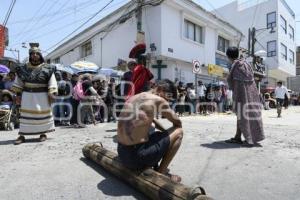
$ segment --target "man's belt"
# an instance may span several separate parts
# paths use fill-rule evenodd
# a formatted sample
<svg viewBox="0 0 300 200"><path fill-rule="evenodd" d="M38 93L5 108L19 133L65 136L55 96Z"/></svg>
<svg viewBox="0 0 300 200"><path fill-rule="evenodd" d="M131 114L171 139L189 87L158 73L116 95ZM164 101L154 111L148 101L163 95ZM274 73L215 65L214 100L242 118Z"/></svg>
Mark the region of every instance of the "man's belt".
<svg viewBox="0 0 300 200"><path fill-rule="evenodd" d="M48 87L44 87L34 88L25 87L24 86L23 91L37 93L44 92L48 92Z"/></svg>

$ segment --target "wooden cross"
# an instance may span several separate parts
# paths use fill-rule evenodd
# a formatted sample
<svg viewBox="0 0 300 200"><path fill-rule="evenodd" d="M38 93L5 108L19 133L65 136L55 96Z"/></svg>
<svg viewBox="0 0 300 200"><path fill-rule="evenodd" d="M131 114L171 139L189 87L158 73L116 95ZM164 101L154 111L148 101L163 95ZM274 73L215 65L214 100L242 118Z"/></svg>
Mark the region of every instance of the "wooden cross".
<svg viewBox="0 0 300 200"><path fill-rule="evenodd" d="M162 60L157 60L157 65L152 65L152 68L159 70L157 71L158 73L158 77L157 75L158 79L156 80L161 80L161 69L166 68L167 68L167 65L162 65Z"/></svg>

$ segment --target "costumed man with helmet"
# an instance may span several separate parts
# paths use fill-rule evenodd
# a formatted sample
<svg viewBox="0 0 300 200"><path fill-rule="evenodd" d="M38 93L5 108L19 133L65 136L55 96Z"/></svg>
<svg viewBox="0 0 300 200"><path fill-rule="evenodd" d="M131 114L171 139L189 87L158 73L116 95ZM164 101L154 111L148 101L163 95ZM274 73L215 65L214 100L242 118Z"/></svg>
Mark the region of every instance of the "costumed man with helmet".
<svg viewBox="0 0 300 200"><path fill-rule="evenodd" d="M152 73L150 72L148 68L145 67L146 63L146 59L145 55L143 55L146 51L146 45L143 43L137 45L130 51L129 58L132 58L137 59L137 64L134 69L132 75L132 85L129 90L126 99L128 99L136 94L150 90L150 80L154 77Z"/></svg>
<svg viewBox="0 0 300 200"><path fill-rule="evenodd" d="M29 58L29 62L24 65L16 67L16 73L17 75L11 91L21 95L20 122L19 136L15 142L16 145L25 142L25 136L30 135L40 135L39 139L41 142L47 139L46 133L51 132L55 130L54 121L52 113L51 104L53 96L57 93L57 82L55 76L55 67L44 62L44 59L39 48L39 43L30 43Z"/></svg>

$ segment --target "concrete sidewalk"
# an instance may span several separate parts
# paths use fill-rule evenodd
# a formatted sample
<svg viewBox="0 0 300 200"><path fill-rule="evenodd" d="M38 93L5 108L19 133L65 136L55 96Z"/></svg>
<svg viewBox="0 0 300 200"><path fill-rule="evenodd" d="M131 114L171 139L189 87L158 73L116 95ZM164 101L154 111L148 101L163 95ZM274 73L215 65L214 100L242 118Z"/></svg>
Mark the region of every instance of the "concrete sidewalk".
<svg viewBox="0 0 300 200"><path fill-rule="evenodd" d="M218 200L298 200L300 195L300 128L299 124L300 114L300 107L291 107L283 112L283 118L276 118L276 110L264 111L263 115L266 139L261 143L262 147L246 148L236 145L223 143L223 141L233 136L235 132L235 123L236 119L234 115L219 115L183 117L184 139L181 147L170 167L172 172L182 176L183 183L191 187L199 184L206 189L208 195ZM93 142L102 142L105 147L116 152L116 123L110 123L78 129L60 127L55 133L49 135L49 140L43 143L33 140L15 147L12 143L17 136L17 131L10 132L0 131L0 199L85 199L146 199L143 195L133 189L104 171L93 163L84 159L81 150L86 143ZM165 128L171 125L164 121Z"/></svg>

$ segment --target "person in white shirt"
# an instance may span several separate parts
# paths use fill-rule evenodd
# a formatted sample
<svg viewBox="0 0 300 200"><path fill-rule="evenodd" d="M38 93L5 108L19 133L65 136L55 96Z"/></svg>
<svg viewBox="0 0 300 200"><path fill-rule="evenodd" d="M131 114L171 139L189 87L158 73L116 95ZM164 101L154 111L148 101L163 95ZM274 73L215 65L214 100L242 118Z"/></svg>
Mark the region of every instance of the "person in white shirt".
<svg viewBox="0 0 300 200"><path fill-rule="evenodd" d="M284 102L285 96L286 94L289 99L289 94L287 88L284 86L283 86L281 81L279 81L278 83L277 81L277 86L275 90L275 93L277 105L277 111L278 117L281 117L282 107Z"/></svg>
<svg viewBox="0 0 300 200"><path fill-rule="evenodd" d="M189 110L189 115L191 115L191 113L197 114L196 113L196 92L194 86L195 85L190 85L192 86L187 87L187 95L189 103L191 103Z"/></svg>
<svg viewBox="0 0 300 200"><path fill-rule="evenodd" d="M202 82L203 81L198 81L197 94L199 103L200 107L199 105L199 110L200 114L206 114L205 98L206 90L207 90L205 86ZM198 106L197 107L198 109Z"/></svg>

